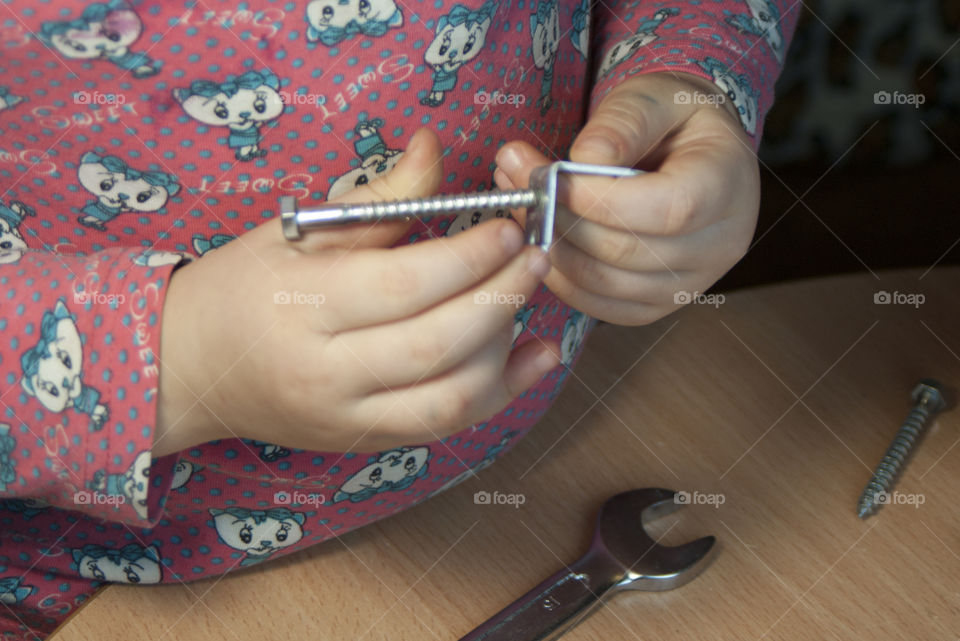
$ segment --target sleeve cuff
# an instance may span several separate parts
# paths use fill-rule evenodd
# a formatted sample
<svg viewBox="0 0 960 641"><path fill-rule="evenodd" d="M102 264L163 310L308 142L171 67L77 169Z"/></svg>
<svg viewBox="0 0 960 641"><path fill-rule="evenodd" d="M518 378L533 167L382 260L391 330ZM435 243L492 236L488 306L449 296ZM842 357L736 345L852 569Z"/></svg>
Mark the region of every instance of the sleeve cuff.
<svg viewBox="0 0 960 641"><path fill-rule="evenodd" d="M0 361L8 380L18 381L19 396L9 402L7 430L0 436L7 454L0 462L0 480L9 480L0 491L8 496L39 497L53 506L80 511L91 516L148 527L157 523L172 479L176 456L150 459L157 412L158 360L163 303L171 274L185 257L177 253L115 248L79 258L39 252L25 252L15 264L4 265L0 273L7 276L23 305L5 316L1 333L12 348Z"/></svg>

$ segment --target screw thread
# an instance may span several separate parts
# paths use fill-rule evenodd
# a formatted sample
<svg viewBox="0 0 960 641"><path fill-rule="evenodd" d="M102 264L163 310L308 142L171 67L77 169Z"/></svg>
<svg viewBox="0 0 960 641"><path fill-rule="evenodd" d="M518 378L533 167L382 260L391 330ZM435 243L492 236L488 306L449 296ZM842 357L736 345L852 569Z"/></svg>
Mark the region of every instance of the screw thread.
<svg viewBox="0 0 960 641"><path fill-rule="evenodd" d="M906 460L930 417L931 412L929 406L922 402L914 407L898 431L861 495L858 505L858 517L863 518L876 512L880 504L878 499L881 494L888 492L895 482Z"/></svg>
<svg viewBox="0 0 960 641"><path fill-rule="evenodd" d="M362 219L380 219L386 217L392 217L459 212L475 210L488 210L505 209L536 206L538 194L532 190L514 190L512 191L495 191L472 194L401 200L349 205L351 218Z"/></svg>

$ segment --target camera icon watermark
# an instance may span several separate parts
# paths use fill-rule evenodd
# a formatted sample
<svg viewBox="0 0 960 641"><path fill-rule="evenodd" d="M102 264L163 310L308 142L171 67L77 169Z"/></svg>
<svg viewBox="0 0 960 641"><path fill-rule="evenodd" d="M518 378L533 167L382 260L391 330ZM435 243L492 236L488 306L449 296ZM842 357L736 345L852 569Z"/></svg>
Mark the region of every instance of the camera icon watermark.
<svg viewBox="0 0 960 641"><path fill-rule="evenodd" d="M486 305L492 304L501 305L512 305L517 308L525 306L526 302L526 298L523 294L507 293L502 293L498 291L488 292L490 291L479 291L474 294L474 303Z"/></svg>
<svg viewBox="0 0 960 641"><path fill-rule="evenodd" d="M73 93L72 97L74 104L85 105L122 105L126 103L126 95L117 93L107 93L96 91L89 92L81 90Z"/></svg>
<svg viewBox="0 0 960 641"><path fill-rule="evenodd" d="M905 293L897 291L891 292L883 290L874 293L873 300L874 304L881 305L908 305L917 308L925 303L925 295L921 293Z"/></svg>
<svg viewBox="0 0 960 641"><path fill-rule="evenodd" d="M491 92L481 90L474 93L474 104L481 105L511 105L516 108L525 104L527 100L525 94L515 93L505 93L498 90Z"/></svg>
<svg viewBox="0 0 960 641"><path fill-rule="evenodd" d="M297 291L290 292L285 290L279 290L273 293L273 300L274 304L283 305L306 305L313 306L318 308L325 303L325 295L318 293L309 293Z"/></svg>
<svg viewBox="0 0 960 641"><path fill-rule="evenodd" d="M508 494L497 491L492 492L484 491L477 491L474 495L474 504L481 505L511 505L518 509L526 502L526 498L524 494Z"/></svg>
<svg viewBox="0 0 960 641"><path fill-rule="evenodd" d="M879 505L912 505L916 510L925 503L925 495L920 493L912 494L895 491L891 493L885 491L881 491L874 494L875 503Z"/></svg>
<svg viewBox="0 0 960 641"><path fill-rule="evenodd" d="M717 308L725 303L725 295L721 294L703 294L698 291L693 292L679 291L674 293L674 303L680 305L694 304L707 305Z"/></svg>
<svg viewBox="0 0 960 641"><path fill-rule="evenodd" d="M926 98L924 94L920 93L904 93L897 91L892 92L884 91L879 91L874 94L873 100L875 105L907 105L912 106L917 109L926 102Z"/></svg>
<svg viewBox="0 0 960 641"><path fill-rule="evenodd" d="M726 499L724 494L717 493L713 494L703 493L696 491L692 492L680 491L675 493L674 498L675 503L681 505L712 505L716 508L725 503Z"/></svg>
<svg viewBox="0 0 960 641"><path fill-rule="evenodd" d="M297 491L279 491L274 494L274 503L277 505L312 505L317 506L325 504L326 498L324 494L320 493L309 493Z"/></svg>
<svg viewBox="0 0 960 641"><path fill-rule="evenodd" d="M116 506L126 503L126 497L123 495L107 495L83 490L79 490L73 494L73 501L75 505L107 505Z"/></svg>

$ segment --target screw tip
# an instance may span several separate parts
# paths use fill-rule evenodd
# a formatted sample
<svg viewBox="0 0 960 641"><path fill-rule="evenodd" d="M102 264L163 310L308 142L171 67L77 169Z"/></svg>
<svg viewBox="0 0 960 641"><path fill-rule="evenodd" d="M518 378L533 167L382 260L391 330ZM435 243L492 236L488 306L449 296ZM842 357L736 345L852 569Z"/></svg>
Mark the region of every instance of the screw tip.
<svg viewBox="0 0 960 641"><path fill-rule="evenodd" d="M865 500L859 503L857 507L857 514L860 519L865 519L874 514L877 510L877 506L873 501Z"/></svg>

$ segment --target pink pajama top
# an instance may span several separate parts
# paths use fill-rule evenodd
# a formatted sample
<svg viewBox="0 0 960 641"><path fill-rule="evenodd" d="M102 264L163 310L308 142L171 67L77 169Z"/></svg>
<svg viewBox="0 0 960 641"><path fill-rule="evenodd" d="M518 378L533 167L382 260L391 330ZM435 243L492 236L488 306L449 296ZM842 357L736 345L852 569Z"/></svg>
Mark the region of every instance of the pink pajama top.
<svg viewBox="0 0 960 641"><path fill-rule="evenodd" d="M591 320L542 288L515 314L515 343L547 337L562 342L564 363L497 415L441 440L377 452L314 452L243 439L220 440L157 459L151 456L157 398L159 340L166 287L178 263L214 250L277 214L279 197L292 194L311 206L389 172L415 129L434 128L445 147L443 193L490 190L496 149L508 140L525 139L551 157L563 158L590 110L616 85L636 72L685 71L713 80L737 107L744 127L756 143L797 14L784 0L596 0L245 0L109 0L5 0L0 6L0 583L0 632L9 639L43 639L103 582L154 583L190 581L282 556L413 506L489 464L531 429L556 396L591 327ZM408 243L453 233L483 220L484 215L435 216L414 229Z"/></svg>

